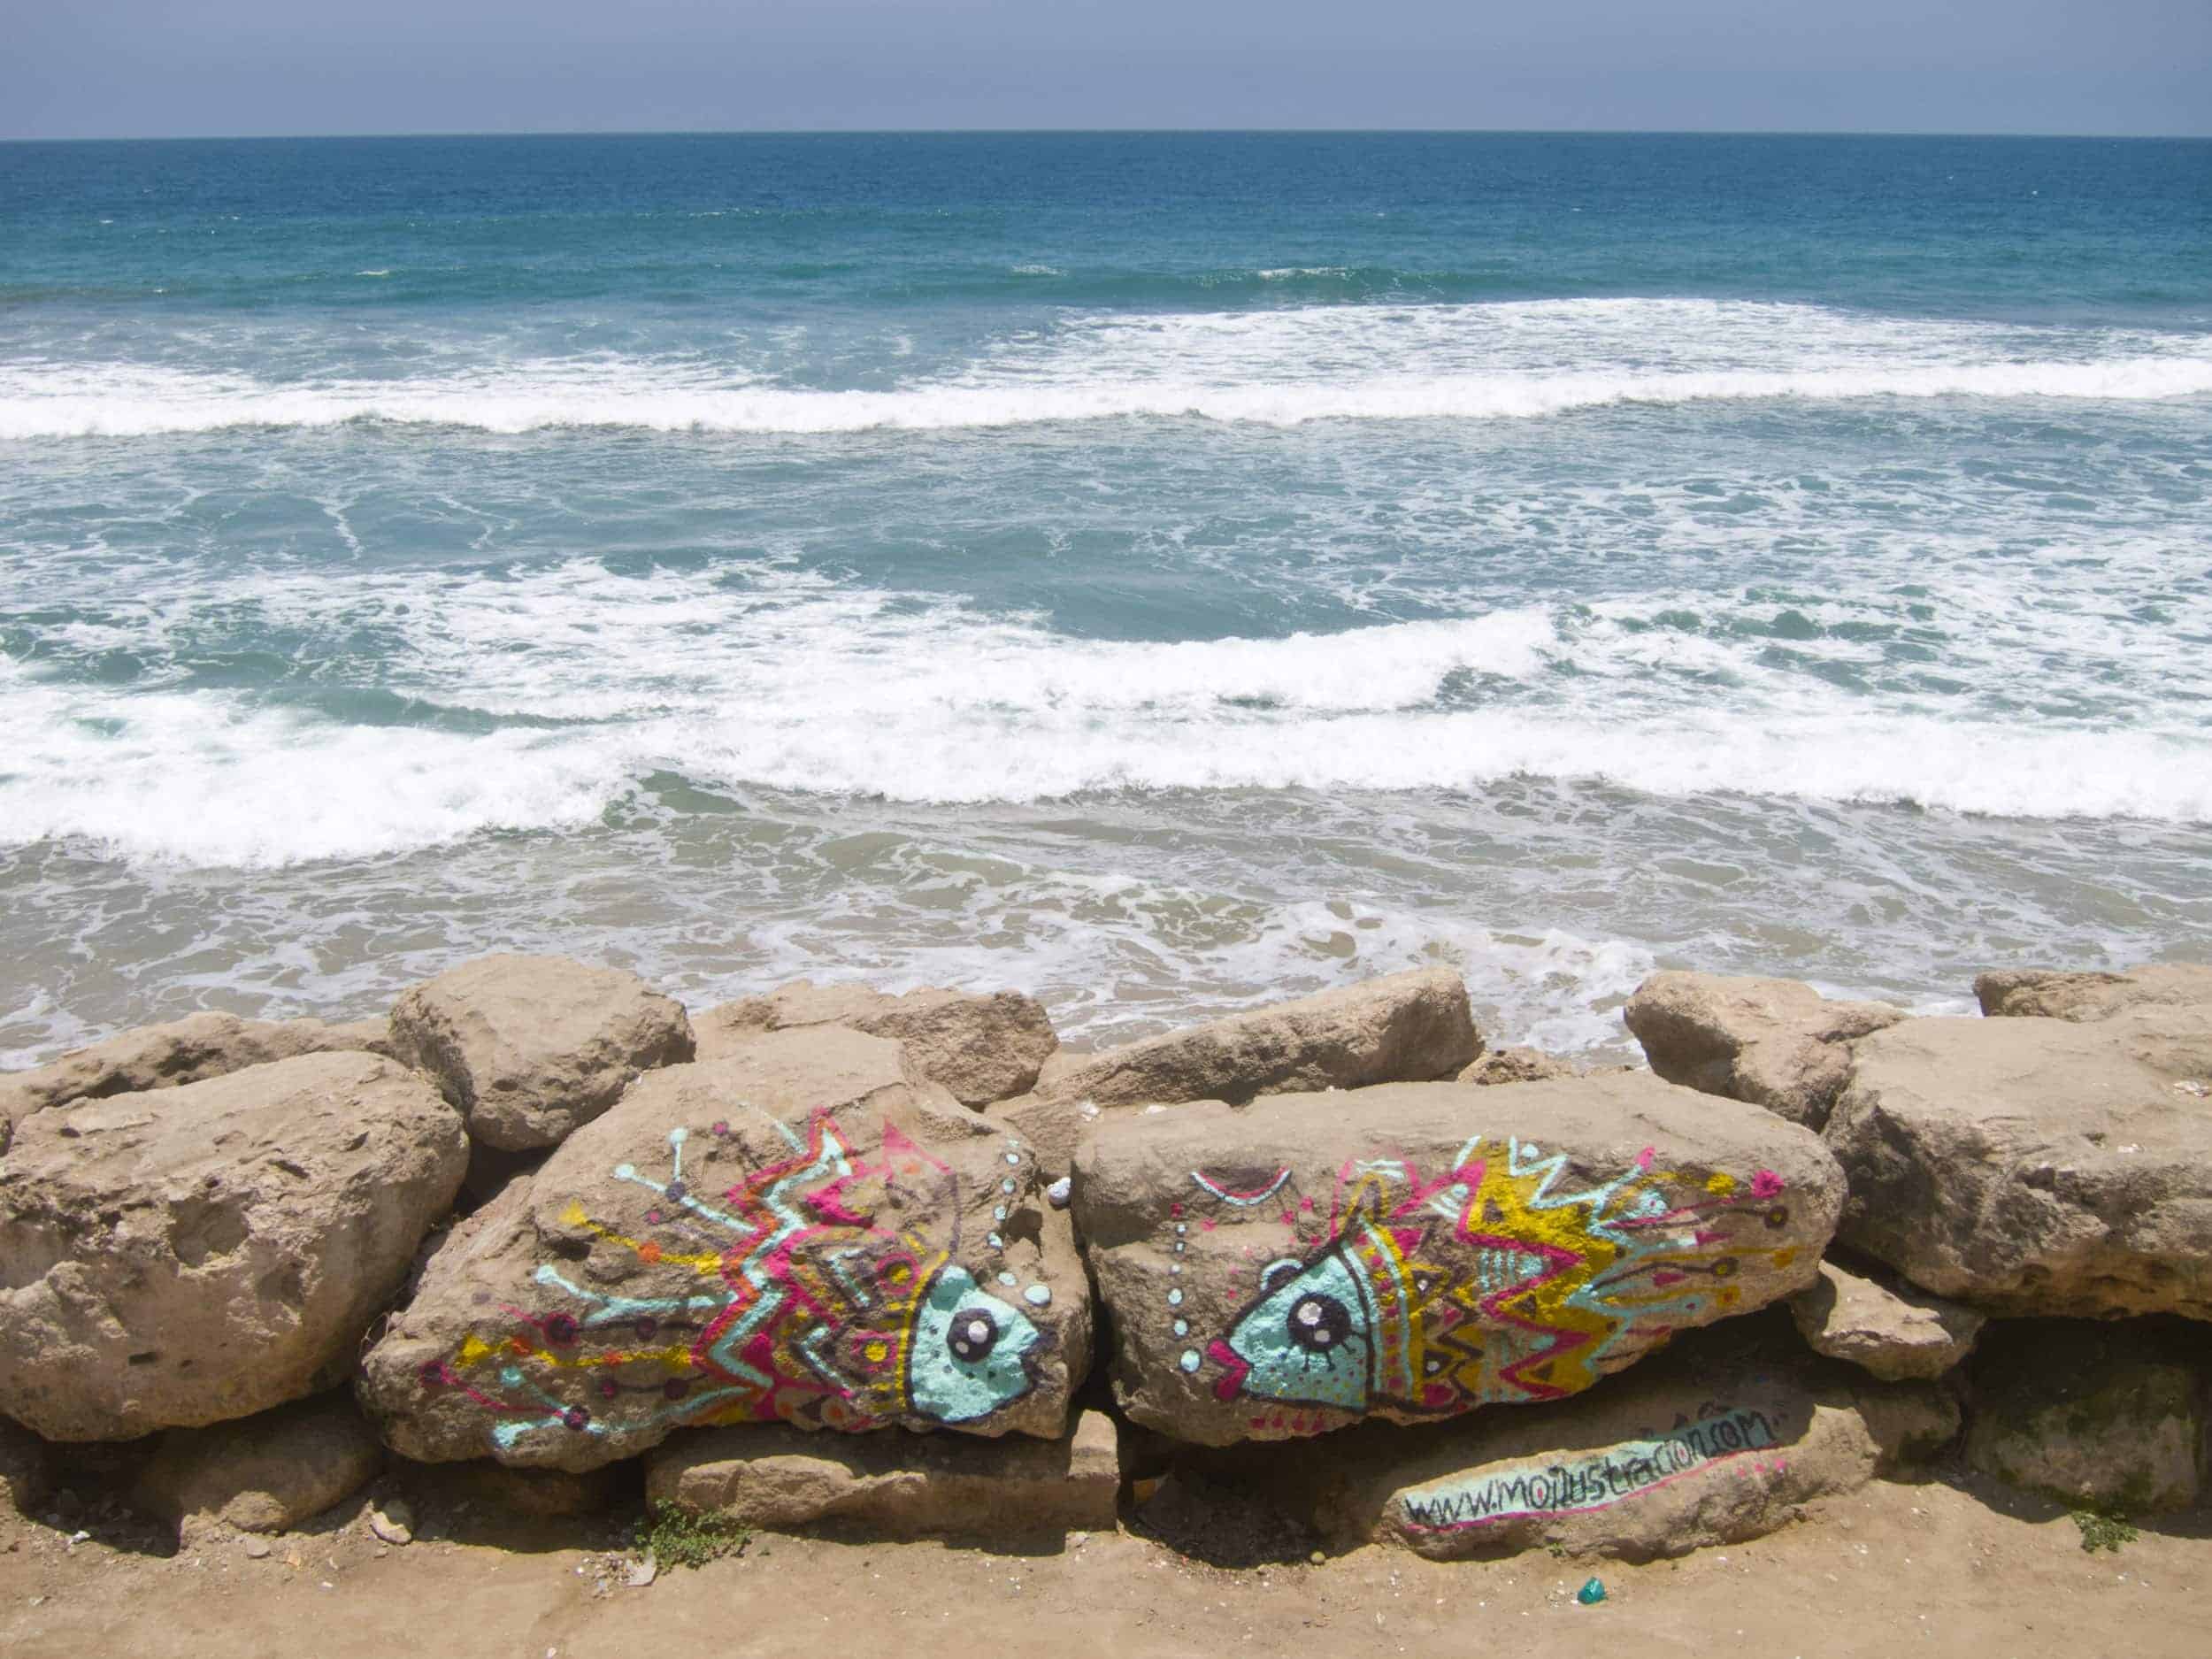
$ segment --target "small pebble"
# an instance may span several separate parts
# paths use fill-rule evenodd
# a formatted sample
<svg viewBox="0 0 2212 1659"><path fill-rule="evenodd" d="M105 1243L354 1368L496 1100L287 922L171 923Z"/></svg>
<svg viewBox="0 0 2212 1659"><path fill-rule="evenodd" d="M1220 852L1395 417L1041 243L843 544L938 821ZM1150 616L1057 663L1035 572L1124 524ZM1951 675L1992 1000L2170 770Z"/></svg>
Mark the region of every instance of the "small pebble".
<svg viewBox="0 0 2212 1659"><path fill-rule="evenodd" d="M259 1538L249 1538L242 1543L242 1552L250 1559L265 1559L272 1554L272 1547L266 1540Z"/></svg>
<svg viewBox="0 0 2212 1659"><path fill-rule="evenodd" d="M403 1546L412 1541L414 1516L403 1500L394 1499L380 1508L371 1509L368 1524L374 1535L388 1544Z"/></svg>

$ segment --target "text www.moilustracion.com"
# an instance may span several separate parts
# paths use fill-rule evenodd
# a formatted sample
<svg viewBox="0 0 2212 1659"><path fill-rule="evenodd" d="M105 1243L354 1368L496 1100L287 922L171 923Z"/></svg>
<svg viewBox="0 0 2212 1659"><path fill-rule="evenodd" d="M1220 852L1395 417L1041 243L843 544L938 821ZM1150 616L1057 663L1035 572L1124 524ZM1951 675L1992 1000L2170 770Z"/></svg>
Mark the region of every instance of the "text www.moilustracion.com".
<svg viewBox="0 0 2212 1659"><path fill-rule="evenodd" d="M1473 1479L1440 1482L1407 1493L1401 1501L1407 1526L1417 1531L1442 1531L1520 1517L1568 1513L1602 1508L1737 1454L1772 1446L1777 1439L1768 1417L1759 1411L1732 1409L1645 1440L1624 1442L1582 1457L1519 1465L1487 1472Z"/></svg>

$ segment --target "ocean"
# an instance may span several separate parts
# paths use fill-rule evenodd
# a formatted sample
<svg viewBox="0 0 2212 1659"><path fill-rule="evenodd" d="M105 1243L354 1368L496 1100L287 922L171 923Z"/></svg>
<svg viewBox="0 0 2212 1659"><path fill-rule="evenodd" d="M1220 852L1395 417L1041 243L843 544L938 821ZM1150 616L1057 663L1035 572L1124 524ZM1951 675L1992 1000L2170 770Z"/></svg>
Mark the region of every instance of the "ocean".
<svg viewBox="0 0 2212 1659"><path fill-rule="evenodd" d="M1435 960L1464 972L1490 1038L1595 1056L1630 1052L1617 1009L1655 965L1781 974L1926 1010L1964 1008L1978 969L2212 955L2212 142L2012 139L1254 134L555 137L0 145L0 1067L197 1007L350 1017L472 954L547 949L633 967L696 1006L797 977L1031 990L1072 1041L1096 1044Z"/></svg>

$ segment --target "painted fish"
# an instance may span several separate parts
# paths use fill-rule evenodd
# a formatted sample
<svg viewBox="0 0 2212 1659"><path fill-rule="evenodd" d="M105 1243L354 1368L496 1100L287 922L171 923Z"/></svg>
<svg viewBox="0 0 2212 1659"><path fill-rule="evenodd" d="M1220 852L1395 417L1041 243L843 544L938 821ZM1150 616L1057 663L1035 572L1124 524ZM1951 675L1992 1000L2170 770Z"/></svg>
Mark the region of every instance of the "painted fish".
<svg viewBox="0 0 2212 1659"><path fill-rule="evenodd" d="M1727 1219L1779 1226L1779 1178L1763 1171L1747 1186L1724 1174L1693 1178L1654 1169L1649 1150L1615 1179L1572 1190L1564 1161L1517 1141L1491 1145L1476 1139L1463 1148L1448 1175L1428 1182L1400 1160L1347 1164L1339 1172L1325 1239L1302 1256L1283 1257L1263 1269L1259 1294L1206 1348L1219 1374L1213 1391L1225 1403L1240 1397L1359 1415L1386 1405L1398 1412L1448 1414L1492 1400L1549 1400L1576 1393L1628 1359L1627 1343L1647 1348L1696 1312L1702 1299L1732 1306L1740 1241ZM1200 1190L1240 1204L1251 1200L1197 1171Z"/></svg>
<svg viewBox="0 0 2212 1659"><path fill-rule="evenodd" d="M670 1426L775 1420L855 1430L904 1420L951 1425L974 1423L1026 1396L1037 1385L1045 1338L1035 1322L953 1258L958 1240L929 1237L929 1223L960 1214L953 1171L887 1124L875 1157L862 1156L831 1116L817 1114L803 1138L780 1124L793 1156L750 1172L727 1192L701 1196L683 1179L687 1128L670 1131L671 1171L664 1181L622 1164L611 1177L654 1194L641 1234L623 1233L573 1202L559 1219L574 1233L626 1248L646 1283L623 1294L580 1284L572 1264L544 1262L534 1277L561 1301L550 1310L508 1306L506 1331L472 1334L456 1352L423 1368L426 1386L459 1388L496 1417L490 1433L502 1448L543 1432L618 1436Z"/></svg>

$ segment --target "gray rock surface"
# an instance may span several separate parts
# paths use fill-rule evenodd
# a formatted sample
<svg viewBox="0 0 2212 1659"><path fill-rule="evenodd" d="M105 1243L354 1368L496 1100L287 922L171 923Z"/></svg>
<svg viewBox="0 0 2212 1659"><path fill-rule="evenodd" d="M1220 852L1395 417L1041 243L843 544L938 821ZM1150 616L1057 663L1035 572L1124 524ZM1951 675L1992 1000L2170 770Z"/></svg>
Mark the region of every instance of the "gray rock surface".
<svg viewBox="0 0 2212 1659"><path fill-rule="evenodd" d="M1137 1423L1202 1444L1309 1435L1372 1415L1416 1423L1493 1403L1562 1400L1639 1358L1676 1332L1757 1309L1811 1282L1844 1198L1842 1175L1816 1135L1756 1107L1715 1101L1640 1072L1522 1084L1502 1093L1463 1083L1389 1085L1354 1093L1282 1096L1241 1110L1214 1103L1104 1116L1086 1140L1074 1172L1074 1214L1116 1336L1111 1371L1118 1398Z"/></svg>
<svg viewBox="0 0 2212 1659"><path fill-rule="evenodd" d="M1994 1329L1970 1368L1972 1407L1965 1451L1970 1466L1994 1479L2066 1504L2124 1515L2144 1515L2189 1508L2205 1490L2208 1377L2184 1360L2180 1345L2163 1334L2078 1321L2011 1322Z"/></svg>
<svg viewBox="0 0 2212 1659"><path fill-rule="evenodd" d="M1885 1380L1934 1379L1953 1369L1969 1355L1987 1317L1978 1311L1909 1286L1885 1283L1826 1261L1818 1281L1790 1298L1790 1309L1801 1334L1816 1353L1854 1363Z"/></svg>
<svg viewBox="0 0 2212 1659"><path fill-rule="evenodd" d="M2026 970L1990 972L1977 977L1973 986L1985 1017L2044 1017L2092 1022L2135 1008L2171 1007L2212 1010L2212 966L2153 963L2119 972Z"/></svg>
<svg viewBox="0 0 2212 1659"><path fill-rule="evenodd" d="M855 1436L810 1435L787 1426L733 1428L678 1436L647 1455L648 1498L696 1514L720 1514L750 1526L788 1529L827 1522L877 1538L1009 1536L1077 1529L1113 1530L1120 1484L1115 1425L1102 1412L1080 1412L1069 1439L1048 1441L1022 1438L996 1440L898 1432Z"/></svg>
<svg viewBox="0 0 2212 1659"><path fill-rule="evenodd" d="M345 1390L212 1427L170 1431L140 1475L134 1494L134 1508L180 1525L196 1518L212 1519L247 1532L280 1533L356 1494L377 1477L384 1463L385 1449Z"/></svg>
<svg viewBox="0 0 2212 1659"><path fill-rule="evenodd" d="M853 1431L897 1425L1058 1438L1090 1356L1089 1288L1065 1213L1049 1206L1033 1156L917 1071L901 1043L828 1025L765 1033L723 1058L648 1072L611 1111L572 1134L535 1174L516 1179L432 1251L412 1297L365 1359L358 1390L394 1449L423 1463L491 1456L509 1463L581 1471L644 1452L680 1427L774 1420Z"/></svg>
<svg viewBox="0 0 2212 1659"><path fill-rule="evenodd" d="M388 1030L380 1019L333 1025L316 1019L278 1021L248 1020L227 1013L203 1012L159 1025L127 1031L32 1071L0 1075L0 1151L4 1151L12 1125L34 1111L118 1094L181 1086L303 1054L345 1051L388 1052Z"/></svg>
<svg viewBox="0 0 2212 1659"><path fill-rule="evenodd" d="M2099 1316L2167 1312L2212 1319L2212 1014L2185 1008L2139 1008L2090 1023L2029 1018L1917 1019L1864 1039L1824 1136L1850 1178L1851 1197L1839 1236L1924 1288L1995 1313Z"/></svg>
<svg viewBox="0 0 2212 1659"><path fill-rule="evenodd" d="M1482 1052L1464 984L1455 971L1440 967L1392 975L1082 1056L1055 1057L1031 1094L995 1108L993 1115L1024 1135L1050 1168L1065 1170L1085 1130L1099 1112L1110 1108L1217 1100L1240 1104L1267 1094L1455 1077Z"/></svg>
<svg viewBox="0 0 2212 1659"><path fill-rule="evenodd" d="M397 1057L433 1076L449 1100L464 1111L472 1140L503 1151L524 1151L557 1145L577 1127L606 1111L639 1073L692 1059L695 1042L683 1008L627 972L595 968L562 957L504 955L478 959L411 988L394 1003L390 1021L392 1048Z"/></svg>
<svg viewBox="0 0 2212 1659"><path fill-rule="evenodd" d="M26 1118L0 1166L0 1409L52 1440L111 1440L247 1416L331 1386L349 1371L363 1333L399 1288L417 1245L451 1204L466 1162L460 1118L424 1079L390 1060L363 1053L327 1053L280 1061L197 1083L85 1102Z"/></svg>
<svg viewBox="0 0 2212 1659"><path fill-rule="evenodd" d="M1659 1077L1701 1091L1756 1104L1816 1130L1823 1125L1848 1072L1852 1041L1904 1019L1902 1011L1885 1004L1828 1000L1799 981L1667 971L1647 978L1623 1012Z"/></svg>
<svg viewBox="0 0 2212 1659"><path fill-rule="evenodd" d="M980 995L927 987L895 996L856 985L817 986L802 979L767 995L720 1005L695 1021L700 1059L716 1058L762 1032L833 1023L904 1043L916 1069L969 1105L979 1107L1023 1094L1036 1083L1040 1068L1059 1044L1041 1003L1014 990Z"/></svg>
<svg viewBox="0 0 2212 1659"><path fill-rule="evenodd" d="M1576 1077L1581 1070L1571 1062L1524 1045L1489 1050L1457 1073L1455 1081L1488 1086Z"/></svg>

